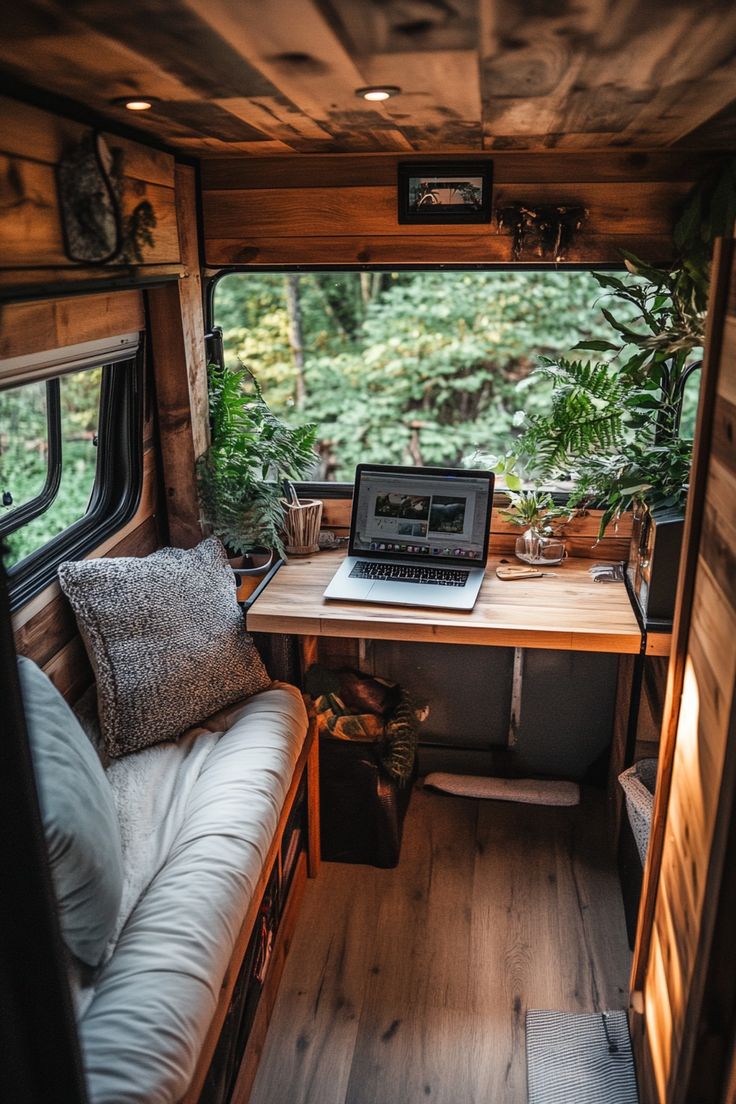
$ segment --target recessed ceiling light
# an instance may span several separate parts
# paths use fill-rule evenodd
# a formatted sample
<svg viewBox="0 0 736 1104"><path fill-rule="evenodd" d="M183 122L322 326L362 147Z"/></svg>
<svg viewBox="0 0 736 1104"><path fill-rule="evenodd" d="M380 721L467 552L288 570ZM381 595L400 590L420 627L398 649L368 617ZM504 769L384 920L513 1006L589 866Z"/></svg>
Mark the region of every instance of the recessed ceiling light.
<svg viewBox="0 0 736 1104"><path fill-rule="evenodd" d="M116 106L121 106L131 111L140 112L150 110L158 101L156 97L146 96L126 96L114 98L111 103Z"/></svg>
<svg viewBox="0 0 736 1104"><path fill-rule="evenodd" d="M369 86L356 90L356 95L370 101L384 101L400 93L401 89L397 86Z"/></svg>

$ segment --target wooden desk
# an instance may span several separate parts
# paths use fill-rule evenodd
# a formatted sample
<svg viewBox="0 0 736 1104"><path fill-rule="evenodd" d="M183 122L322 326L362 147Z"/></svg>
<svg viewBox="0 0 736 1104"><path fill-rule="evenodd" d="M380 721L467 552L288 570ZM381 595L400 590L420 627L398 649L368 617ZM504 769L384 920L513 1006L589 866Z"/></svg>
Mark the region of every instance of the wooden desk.
<svg viewBox="0 0 736 1104"><path fill-rule="evenodd" d="M307 559L293 559L283 566L247 612L248 631L318 636L539 648L638 655L641 648L641 633L623 583L596 583L587 571L595 561L573 556L552 570L557 574L529 580L501 581L494 574L500 557L490 557L486 576L474 609L467 612L423 609L325 600L322 594L345 553L325 551Z"/></svg>

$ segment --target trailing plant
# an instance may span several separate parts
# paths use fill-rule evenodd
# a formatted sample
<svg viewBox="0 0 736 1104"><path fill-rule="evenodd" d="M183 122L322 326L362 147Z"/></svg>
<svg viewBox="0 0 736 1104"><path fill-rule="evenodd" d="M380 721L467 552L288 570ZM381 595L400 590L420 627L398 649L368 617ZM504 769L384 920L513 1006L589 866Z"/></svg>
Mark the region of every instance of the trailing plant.
<svg viewBox="0 0 736 1104"><path fill-rule="evenodd" d="M628 279L602 272L594 275L600 287L612 297L613 305L601 311L614 332L612 340L593 339L579 342L573 350L608 354L602 361L543 356L537 372L553 382L552 404L549 413L531 417L516 450L518 466L537 479L573 478L576 485L570 506L593 504L603 506L600 533L624 511L641 502L653 509L684 506L692 454L692 440L679 435L684 386L698 366L704 341L712 241L729 230L736 208L736 159L730 158L692 193L673 234L679 257L670 269L656 268L624 252ZM626 319L616 308L626 303Z"/></svg>
<svg viewBox="0 0 736 1104"><path fill-rule="evenodd" d="M239 369L223 368L215 364L208 365L211 430L211 445L197 464L198 485L203 519L234 554L243 554L260 547L273 548L283 555L283 531L282 480L303 478L314 465L315 427L311 424L298 427L289 426L271 411L252 372L242 362Z"/></svg>

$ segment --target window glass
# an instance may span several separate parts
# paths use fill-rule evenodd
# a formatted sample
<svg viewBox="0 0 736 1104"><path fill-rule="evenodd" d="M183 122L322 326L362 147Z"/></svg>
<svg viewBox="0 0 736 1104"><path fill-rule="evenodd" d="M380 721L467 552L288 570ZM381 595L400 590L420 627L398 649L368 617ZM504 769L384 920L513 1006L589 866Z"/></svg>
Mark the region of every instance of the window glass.
<svg viewBox="0 0 736 1104"><path fill-rule="evenodd" d="M49 436L47 386L46 381L37 381L0 393L0 517L4 517L42 495L49 477Z"/></svg>
<svg viewBox="0 0 736 1104"><path fill-rule="evenodd" d="M137 509L143 485L143 402L145 383L143 348L136 333L112 337L100 343L117 357L106 357L107 349L80 357L75 370L65 349L30 357L28 371L38 371L37 381L0 390L0 494L6 492L6 506L0 505L0 541L6 554L2 557L9 574L11 609L16 610L56 578L59 563L86 555L108 537L119 532ZM60 367L53 376L55 361Z"/></svg>
<svg viewBox="0 0 736 1104"><path fill-rule="evenodd" d="M6 563L10 568L50 541L85 516L88 510L95 481L97 461L97 434L99 419L102 371L100 367L60 377L61 477L58 491L49 508L6 538L9 551ZM31 384L26 388L18 388L20 393L39 385Z"/></svg>
<svg viewBox="0 0 736 1104"><path fill-rule="evenodd" d="M688 377L683 392L682 412L680 426L680 436L687 439L694 439L697 414L702 373L698 366Z"/></svg>
<svg viewBox="0 0 736 1104"><path fill-rule="evenodd" d="M273 410L290 422L317 422L319 464L312 477L319 480L351 480L358 462L457 466L475 452L503 454L522 430L523 416L545 412L550 404L551 382L531 374L542 356L567 355L582 339L611 339L611 328L601 312L606 300L592 273L567 271L432 271L414 272L324 272L275 274L249 273L227 275L216 284L213 321L223 329L227 363L241 359L254 371ZM626 305L616 313L624 318Z"/></svg>

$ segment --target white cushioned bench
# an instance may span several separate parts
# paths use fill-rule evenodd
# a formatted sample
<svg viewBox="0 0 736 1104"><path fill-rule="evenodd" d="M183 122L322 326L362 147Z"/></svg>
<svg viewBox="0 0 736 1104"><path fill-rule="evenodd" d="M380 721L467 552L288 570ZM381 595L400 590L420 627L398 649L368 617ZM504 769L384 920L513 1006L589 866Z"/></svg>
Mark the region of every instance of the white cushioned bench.
<svg viewBox="0 0 736 1104"><path fill-rule="evenodd" d="M223 978L272 841L307 730L307 716L300 694L293 686L277 685L210 718L203 727L222 734L208 753L188 795L180 823L163 864L132 910L111 956L94 978L94 994L80 1021L81 1044L91 1104L172 1104L183 1096L190 1083L219 998ZM173 770L182 761L179 749L197 740L197 735L156 747L169 753ZM138 756L129 756L119 764L131 764Z"/></svg>

